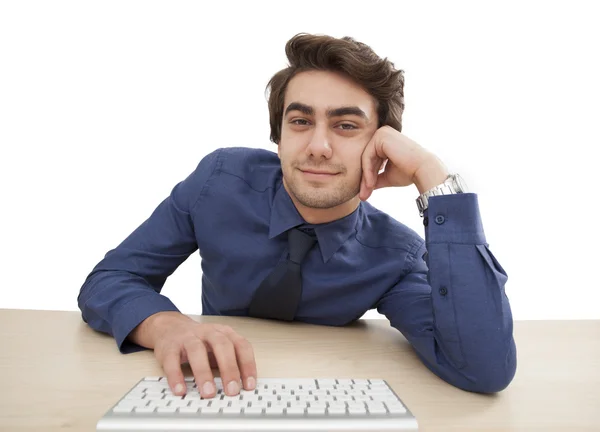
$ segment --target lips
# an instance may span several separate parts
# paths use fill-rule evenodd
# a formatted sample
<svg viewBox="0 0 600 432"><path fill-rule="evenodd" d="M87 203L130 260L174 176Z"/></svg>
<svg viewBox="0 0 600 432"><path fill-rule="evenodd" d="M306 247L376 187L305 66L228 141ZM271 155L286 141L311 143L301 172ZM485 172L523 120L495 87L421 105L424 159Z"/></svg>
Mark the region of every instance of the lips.
<svg viewBox="0 0 600 432"><path fill-rule="evenodd" d="M309 181L314 182L328 182L335 177L339 173L335 173L323 171L313 171L309 170L305 171L304 170L300 170L304 178Z"/></svg>
<svg viewBox="0 0 600 432"><path fill-rule="evenodd" d="M328 175L334 175L338 173L326 172L321 171L305 170L301 170L304 172L310 174Z"/></svg>

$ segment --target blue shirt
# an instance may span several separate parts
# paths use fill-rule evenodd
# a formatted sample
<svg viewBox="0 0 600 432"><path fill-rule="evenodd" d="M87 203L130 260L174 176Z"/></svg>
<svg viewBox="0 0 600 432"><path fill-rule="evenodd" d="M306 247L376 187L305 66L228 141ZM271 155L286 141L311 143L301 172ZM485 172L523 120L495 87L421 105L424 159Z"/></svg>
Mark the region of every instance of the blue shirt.
<svg viewBox="0 0 600 432"><path fill-rule="evenodd" d="M128 334L147 317L161 311L178 311L177 307L160 292L168 276L195 251L199 250L202 270L202 315L245 316L254 292L279 261L287 259L287 230L300 225L314 228L319 243L309 251L302 265L302 296L295 320L322 325L342 326L358 319L370 309L377 309L406 337L423 363L440 378L462 389L478 392L495 392L506 388L515 374L516 356L511 309L505 291L506 273L489 249L484 235L476 193L467 193L432 197L424 216L425 240L414 231L366 202L344 218L326 224L309 225L301 217L283 185L280 161L276 153L261 149L223 148L208 154L187 178L175 186L170 194L140 226L97 264L82 286L78 298L83 320L95 329L113 335L122 354L145 349L127 339Z"/></svg>

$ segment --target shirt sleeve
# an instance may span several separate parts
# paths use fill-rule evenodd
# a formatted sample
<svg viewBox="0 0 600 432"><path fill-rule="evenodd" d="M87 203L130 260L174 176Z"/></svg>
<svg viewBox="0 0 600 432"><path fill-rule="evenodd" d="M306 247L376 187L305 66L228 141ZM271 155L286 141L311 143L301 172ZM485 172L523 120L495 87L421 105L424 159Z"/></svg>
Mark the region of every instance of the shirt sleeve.
<svg viewBox="0 0 600 432"><path fill-rule="evenodd" d="M468 391L490 393L501 391L509 385L516 371L516 349L513 337L513 319L505 288L508 276L490 250L485 238L476 193L431 196L428 209L424 212L425 240L418 241L409 257L403 278L380 299L376 310L388 318L392 326L399 330L412 345L421 361L437 376L455 386Z"/></svg>
<svg viewBox="0 0 600 432"><path fill-rule="evenodd" d="M82 320L95 330L109 334L114 337L120 352L124 354L139 351L145 348L126 339L130 332L146 318L161 311L178 311L177 307L165 296L160 293L168 277L194 252L198 249L190 212L201 197L211 176L215 172L219 159L220 149L204 157L193 173L173 188L169 196L161 202L148 219L144 222L114 249L108 252L87 277L78 296L78 305L82 313Z"/></svg>

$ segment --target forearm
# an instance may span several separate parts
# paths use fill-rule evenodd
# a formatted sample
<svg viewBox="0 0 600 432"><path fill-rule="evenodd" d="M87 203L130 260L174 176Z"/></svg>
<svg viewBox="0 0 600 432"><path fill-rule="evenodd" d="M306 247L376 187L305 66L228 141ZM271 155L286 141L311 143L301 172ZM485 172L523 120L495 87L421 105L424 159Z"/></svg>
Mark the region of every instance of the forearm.
<svg viewBox="0 0 600 432"><path fill-rule="evenodd" d="M514 375L516 366L516 351L513 336L513 323L510 305L505 293L502 275L489 267L480 249L481 245L433 244L429 246L428 259L430 263L431 307L433 311L432 330L429 338L421 338L413 341L417 350L426 360L426 365L441 377L455 385L466 390L481 392L496 392L506 387ZM472 263L467 270L450 264L449 256L455 264L461 262Z"/></svg>
<svg viewBox="0 0 600 432"><path fill-rule="evenodd" d="M95 330L109 334L114 337L118 347L123 354L138 351L144 348L148 348L149 342L145 335L139 340L143 343L134 345L127 336L147 318L159 312L168 311L178 311L175 305L166 297L155 291L143 278L125 271L96 271L89 275L81 288L78 298L78 303L84 321Z"/></svg>
<svg viewBox="0 0 600 432"><path fill-rule="evenodd" d="M513 321L510 305L504 289L508 277L487 246L482 224L476 194L433 197L424 220L428 220L426 228L426 262L428 269L428 281L431 288L431 304L434 320L433 337L439 351L447 358L442 360L432 357L436 347L429 347L429 360L432 366L446 369L447 376L452 376L452 368L458 373L455 378L460 387L489 392L502 390L511 380L516 369L516 352L513 336Z"/></svg>
<svg viewBox="0 0 600 432"><path fill-rule="evenodd" d="M460 388L470 391L488 393L500 391L510 383L516 370L516 350L512 333L513 325L511 310L505 291L506 274L487 248L475 193L432 197L424 216L426 240L415 241L405 268L406 275L380 299L377 308L409 341L425 365L439 377Z"/></svg>

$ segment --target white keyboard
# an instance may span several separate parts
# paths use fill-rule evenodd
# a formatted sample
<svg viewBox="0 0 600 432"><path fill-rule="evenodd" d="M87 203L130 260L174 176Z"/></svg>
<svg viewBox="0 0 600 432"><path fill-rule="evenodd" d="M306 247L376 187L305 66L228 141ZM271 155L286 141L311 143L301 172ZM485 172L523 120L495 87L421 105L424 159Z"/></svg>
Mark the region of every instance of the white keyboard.
<svg viewBox="0 0 600 432"><path fill-rule="evenodd" d="M395 431L418 430L416 419L385 381L380 379L315 379L293 378L258 378L255 390L249 391L241 390L240 394L232 397L224 394L221 378L215 377L217 392L214 398L202 399L193 378L186 378L187 391L185 396L176 396L170 390L166 377L146 377L140 381L100 419L97 425L97 431L281 431L289 430L302 431L369 431L378 430Z"/></svg>

